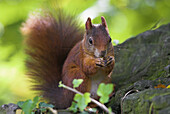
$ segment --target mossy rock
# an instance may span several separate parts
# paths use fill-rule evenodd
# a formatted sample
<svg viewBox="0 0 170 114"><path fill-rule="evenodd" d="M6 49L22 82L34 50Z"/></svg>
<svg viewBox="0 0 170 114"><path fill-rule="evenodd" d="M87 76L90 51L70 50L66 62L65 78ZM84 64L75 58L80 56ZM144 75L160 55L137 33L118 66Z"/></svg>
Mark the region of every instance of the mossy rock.
<svg viewBox="0 0 170 114"><path fill-rule="evenodd" d="M121 100L127 92L132 91L125 97L130 97L131 93L135 94L139 94L141 91L141 94L146 91L151 92L151 95L157 94L157 97L159 97L159 90L157 89L153 90L155 89L153 88L159 84L162 84L166 86L170 85L170 24L167 24L162 26L155 30L149 30L136 36L129 39L123 43L116 46L115 47L115 59L116 61L112 76L112 81L116 86L115 92L115 96L112 98L110 103L109 104L113 109L113 111L117 113L121 113L121 104L122 100ZM142 111L138 113L143 113L147 112L148 114L148 108L150 105L152 100L147 101L147 99L137 99L140 100L133 103L133 97L137 97L137 95L135 95L128 99L132 101L128 101L133 104L128 104L127 107L122 107L122 109L125 113L130 112L128 113L133 113L135 114L134 111L139 110ZM153 112L160 113L166 111L166 112L170 110L170 108L162 106L165 107L160 110L154 109ZM141 110L140 109L136 109L132 106L135 104L137 108L141 108ZM132 93L136 91L139 91L139 93ZM161 105L162 100L158 100L160 103ZM163 91L169 91L168 89L166 90L160 90ZM161 97L163 93L160 93L160 98ZM169 98L170 95L165 96ZM147 107L146 111L144 108L146 108ZM150 98L149 95L148 98ZM127 102L126 99L125 102Z"/></svg>
<svg viewBox="0 0 170 114"><path fill-rule="evenodd" d="M136 93L131 94L126 97L123 101L122 110L123 114L155 114L166 114L170 113L170 89L164 88L165 89L159 88L155 88L157 89L147 89L143 91Z"/></svg>

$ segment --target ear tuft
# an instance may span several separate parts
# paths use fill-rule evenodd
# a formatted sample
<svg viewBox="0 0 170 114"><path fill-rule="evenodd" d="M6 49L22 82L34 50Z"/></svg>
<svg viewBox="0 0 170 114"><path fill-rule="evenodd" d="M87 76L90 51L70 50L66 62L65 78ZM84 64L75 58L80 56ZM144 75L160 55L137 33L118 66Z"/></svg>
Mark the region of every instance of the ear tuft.
<svg viewBox="0 0 170 114"><path fill-rule="evenodd" d="M86 22L86 31L91 29L92 27L91 18L89 16Z"/></svg>
<svg viewBox="0 0 170 114"><path fill-rule="evenodd" d="M105 19L102 15L101 17L102 25L106 27L107 27L107 24Z"/></svg>

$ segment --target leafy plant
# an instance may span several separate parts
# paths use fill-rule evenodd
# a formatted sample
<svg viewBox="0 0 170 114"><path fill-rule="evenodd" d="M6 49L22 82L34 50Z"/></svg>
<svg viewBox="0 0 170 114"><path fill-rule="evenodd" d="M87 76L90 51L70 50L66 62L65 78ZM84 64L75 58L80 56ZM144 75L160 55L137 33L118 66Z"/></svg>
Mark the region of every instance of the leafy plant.
<svg viewBox="0 0 170 114"><path fill-rule="evenodd" d="M55 107L51 104L49 104L42 102L39 103L39 108L41 111L42 112L46 112L47 110L47 108L53 108Z"/></svg>
<svg viewBox="0 0 170 114"><path fill-rule="evenodd" d="M76 113L78 108L78 104L77 103L73 101L71 107L69 109L75 113Z"/></svg>
<svg viewBox="0 0 170 114"><path fill-rule="evenodd" d="M78 108L81 112L85 113L83 112L86 107L87 107L88 103L92 102L96 104L108 113L110 114L114 114L109 106L109 108L108 108L104 105L103 104L103 103L107 103L109 100L109 95L112 93L113 89L113 84L106 84L102 83L100 84L98 89L97 92L98 96L100 96L99 102L92 98L90 98L90 93L87 92L83 94L75 89L76 87L80 87L78 86L84 81L81 79L74 79L72 83L73 83L73 88L67 86L63 84L62 84L61 80L59 83L59 87L62 87L76 93L74 97L74 101L72 103L71 107L69 109L73 111L74 113L78 111Z"/></svg>
<svg viewBox="0 0 170 114"><path fill-rule="evenodd" d="M73 82L73 88L79 87L79 86L83 81L83 79L74 79Z"/></svg>
<svg viewBox="0 0 170 114"><path fill-rule="evenodd" d="M46 112L48 107L52 108L55 107L51 104L47 104L43 102L38 103L41 97L42 96L37 96L33 98L33 100L30 99L25 101L20 101L16 104L21 108L22 108L22 112L23 110L22 114L24 111L24 114L35 114L33 113L37 111L37 108L39 108L41 112Z"/></svg>
<svg viewBox="0 0 170 114"><path fill-rule="evenodd" d="M98 88L97 93L98 97L99 95L100 97L99 101L102 103L107 103L109 100L109 95L112 93L113 89L113 84L107 84L101 83Z"/></svg>
<svg viewBox="0 0 170 114"><path fill-rule="evenodd" d="M78 107L79 107L80 111L82 111L87 107L88 103L92 102L91 101L90 97L90 93L86 92L86 93L83 94L85 95L76 94L74 98L74 99L77 103Z"/></svg>

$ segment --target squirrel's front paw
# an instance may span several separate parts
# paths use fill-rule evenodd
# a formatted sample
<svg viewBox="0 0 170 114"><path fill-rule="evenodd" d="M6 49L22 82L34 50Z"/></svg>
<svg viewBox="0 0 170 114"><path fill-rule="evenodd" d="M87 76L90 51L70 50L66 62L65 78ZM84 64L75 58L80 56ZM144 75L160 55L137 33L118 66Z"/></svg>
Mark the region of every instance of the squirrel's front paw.
<svg viewBox="0 0 170 114"><path fill-rule="evenodd" d="M114 61L114 57L110 56L106 57L104 61L105 65L106 66L107 66L111 65Z"/></svg>
<svg viewBox="0 0 170 114"><path fill-rule="evenodd" d="M96 58L96 61L95 62L97 67L104 67L105 66L105 62L104 62L103 58Z"/></svg>

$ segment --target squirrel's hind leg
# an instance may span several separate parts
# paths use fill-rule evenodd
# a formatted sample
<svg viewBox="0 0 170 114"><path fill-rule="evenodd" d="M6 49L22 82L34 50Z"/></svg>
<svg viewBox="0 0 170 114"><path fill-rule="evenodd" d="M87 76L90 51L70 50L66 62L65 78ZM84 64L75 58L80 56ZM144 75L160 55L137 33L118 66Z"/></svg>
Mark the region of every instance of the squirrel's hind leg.
<svg viewBox="0 0 170 114"><path fill-rule="evenodd" d="M68 86L73 88L73 84L72 83L74 79L83 79L82 85L81 83L80 86L77 88L76 89L82 93L89 92L90 92L90 89L91 85L90 87L91 82L89 82L89 78L86 76L85 75L79 67L74 64L71 65L70 63L70 65L72 66L67 66L67 68L69 67L69 70L64 70L65 72L63 74L63 80L62 78L63 84L64 84ZM64 93L65 97L68 101L71 106L71 102L73 101L74 94L76 94L70 91L65 89Z"/></svg>

